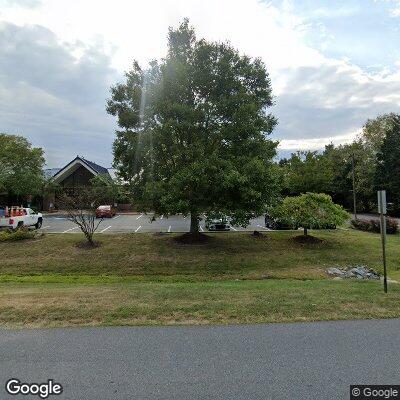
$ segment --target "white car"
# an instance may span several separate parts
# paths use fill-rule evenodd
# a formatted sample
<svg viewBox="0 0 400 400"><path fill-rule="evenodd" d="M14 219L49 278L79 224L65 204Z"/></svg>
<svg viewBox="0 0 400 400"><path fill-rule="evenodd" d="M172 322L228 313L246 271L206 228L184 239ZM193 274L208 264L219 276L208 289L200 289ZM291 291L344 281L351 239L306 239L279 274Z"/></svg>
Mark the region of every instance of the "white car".
<svg viewBox="0 0 400 400"><path fill-rule="evenodd" d="M40 229L42 225L43 221L43 217L41 213L36 213L30 208L9 208L11 209L6 208L2 209L0 215L0 229L10 229L14 230L23 227L35 227L36 229Z"/></svg>

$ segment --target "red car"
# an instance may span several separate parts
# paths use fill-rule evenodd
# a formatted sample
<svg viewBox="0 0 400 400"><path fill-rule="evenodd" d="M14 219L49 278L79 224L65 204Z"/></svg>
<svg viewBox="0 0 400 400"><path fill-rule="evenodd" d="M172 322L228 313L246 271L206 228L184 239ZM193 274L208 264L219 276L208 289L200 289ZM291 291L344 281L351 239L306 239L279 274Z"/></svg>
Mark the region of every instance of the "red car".
<svg viewBox="0 0 400 400"><path fill-rule="evenodd" d="M96 210L96 218L111 218L115 216L116 215L116 211L115 210L112 206L108 205L100 205Z"/></svg>

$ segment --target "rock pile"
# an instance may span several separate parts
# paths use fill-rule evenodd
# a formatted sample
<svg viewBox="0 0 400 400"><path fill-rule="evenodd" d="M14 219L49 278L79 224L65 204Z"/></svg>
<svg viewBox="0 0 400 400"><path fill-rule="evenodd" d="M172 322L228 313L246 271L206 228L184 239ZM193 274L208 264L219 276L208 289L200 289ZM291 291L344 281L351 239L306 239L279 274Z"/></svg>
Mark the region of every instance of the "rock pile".
<svg viewBox="0 0 400 400"><path fill-rule="evenodd" d="M370 280L379 280L381 275L374 270L365 266L359 265L361 266L352 266L344 268L334 267L328 268L327 271L328 275L345 279L346 278L352 278Z"/></svg>

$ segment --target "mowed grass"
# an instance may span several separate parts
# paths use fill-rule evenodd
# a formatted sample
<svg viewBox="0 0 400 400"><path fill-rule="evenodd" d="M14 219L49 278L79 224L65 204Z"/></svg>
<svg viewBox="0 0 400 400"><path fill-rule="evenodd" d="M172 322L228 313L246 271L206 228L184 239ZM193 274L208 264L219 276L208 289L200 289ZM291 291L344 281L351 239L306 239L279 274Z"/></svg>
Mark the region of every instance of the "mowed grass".
<svg viewBox="0 0 400 400"><path fill-rule="evenodd" d="M268 280L264 281L236 281L164 283L135 282L109 285L55 284L36 285L0 284L0 325L11 327L46 327L88 325L143 325L218 324L281 322L371 318L391 318L400 316L400 285L392 285L389 295L383 294L381 285L376 282Z"/></svg>
<svg viewBox="0 0 400 400"><path fill-rule="evenodd" d="M96 239L103 243L100 247L89 251L77 248L76 244L83 239L81 235L47 235L37 240L11 243L0 243L0 325L10 327L40 327L94 325L151 325L252 323L400 317L400 284L389 284L389 294L383 294L381 282L366 282L354 280L336 281L328 278L325 271L327 267L364 264L381 271L380 236L351 230L311 232L325 241L318 245L301 245L293 240L297 232L269 232L261 239L251 237L249 233L213 234L210 243L203 245L182 245L175 242L174 235L157 236L150 234L98 235ZM395 279L399 276L400 245L398 236L389 236L388 241L388 254L389 276Z"/></svg>
<svg viewBox="0 0 400 400"><path fill-rule="evenodd" d="M47 235L39 240L10 243L0 243L0 275L102 275L135 276L150 280L159 279L199 281L213 279L259 279L263 277L278 278L312 279L325 277L325 271L327 267L363 264L382 270L380 239L379 235L349 230L336 231L316 231L312 233L325 241L319 245L301 245L292 240L298 232L276 232L266 233L263 239L252 238L249 233L229 233L213 234L210 243L205 245L184 245L176 243L173 235L158 236L147 234L97 235L96 239L103 243L100 247L89 251L77 248L76 244L84 238L79 234ZM398 236L388 236L388 264L390 272L397 276L400 263L400 241Z"/></svg>

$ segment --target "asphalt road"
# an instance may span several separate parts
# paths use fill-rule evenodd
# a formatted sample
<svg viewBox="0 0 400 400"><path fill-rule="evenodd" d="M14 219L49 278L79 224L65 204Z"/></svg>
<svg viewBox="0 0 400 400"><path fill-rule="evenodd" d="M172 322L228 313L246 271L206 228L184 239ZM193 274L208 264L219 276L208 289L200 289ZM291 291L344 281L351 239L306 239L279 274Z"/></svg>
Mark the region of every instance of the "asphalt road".
<svg viewBox="0 0 400 400"><path fill-rule="evenodd" d="M0 330L0 399L29 399L33 396L10 396L5 391L5 382L13 376L24 382L43 382L51 378L62 384L64 391L61 396L51 396L50 399L90 400L205 399L243 400L316 399L349 399L349 384L399 384L400 370L400 320L384 320L213 327L157 327L79 328L44 330Z"/></svg>
<svg viewBox="0 0 400 400"><path fill-rule="evenodd" d="M168 218L161 216L151 223L152 214L147 214L129 215L119 214L114 217L105 219L101 222L97 232L104 233L119 233L134 232L138 233L151 232L185 232L189 231L190 225L190 218L180 215L172 216ZM80 232L76 225L71 222L64 216L52 215L45 215L44 217L42 230L47 233L76 233ZM264 219L262 216L256 219L252 220L247 228L235 227L234 225L231 229L232 231L255 230L269 230L265 228ZM206 231L203 219L200 224L201 230Z"/></svg>

